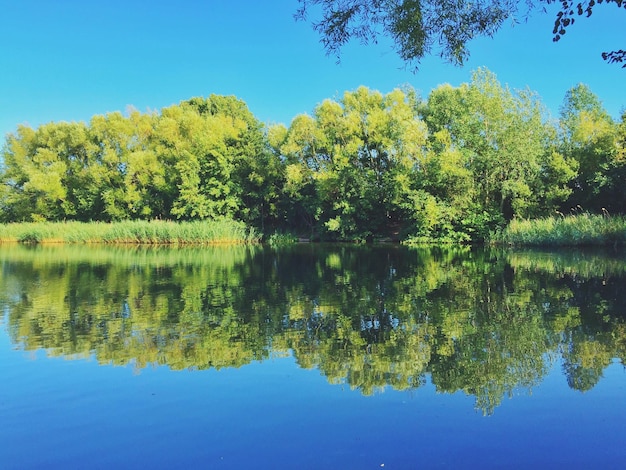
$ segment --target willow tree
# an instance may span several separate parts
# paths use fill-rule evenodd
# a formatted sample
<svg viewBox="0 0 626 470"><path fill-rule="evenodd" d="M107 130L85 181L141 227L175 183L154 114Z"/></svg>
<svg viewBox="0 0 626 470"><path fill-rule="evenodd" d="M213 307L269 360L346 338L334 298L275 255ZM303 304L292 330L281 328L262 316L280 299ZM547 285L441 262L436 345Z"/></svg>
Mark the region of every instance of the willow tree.
<svg viewBox="0 0 626 470"><path fill-rule="evenodd" d="M90 141L87 126L82 123L61 123L47 123L34 130L27 126L19 126L16 132L9 135L2 153L3 169L0 179L3 187L2 200L2 218L7 221L28 221L57 220L67 218L85 218L89 216L97 188L90 172L96 150ZM81 192L74 191L74 185L78 180L86 182Z"/></svg>
<svg viewBox="0 0 626 470"><path fill-rule="evenodd" d="M223 143L225 147L224 154L229 159L232 169L228 176L239 201L237 211L233 214L236 218L263 228L266 222L276 225L278 216L278 206L281 193L280 189L283 184L283 166L279 156L271 152L268 145L267 130L248 108L245 102L233 96L213 95L206 98L193 98L181 104L196 110L200 116L208 122L221 118L221 129L232 129L231 134L226 137Z"/></svg>
<svg viewBox="0 0 626 470"><path fill-rule="evenodd" d="M542 209L539 202L546 203L547 187L563 188L573 173L574 164L554 154L551 144L552 128L543 121L543 109L536 95L527 90L514 92L500 84L494 74L485 69L480 69L473 74L472 81L457 88L445 85L433 90L424 109L425 119L433 136L446 135L446 151L458 151L462 160L461 166L468 169L472 176L472 201L468 203L464 225L486 235L486 231L496 228L512 218L541 215ZM563 197L564 192L551 192L553 198Z"/></svg>
<svg viewBox="0 0 626 470"><path fill-rule="evenodd" d="M157 151L160 159L172 168L171 177L176 190L172 208L172 215L180 219L200 219L225 217L242 219L248 222L261 224L268 216L275 216L275 205L280 177L277 158L269 152L262 125L251 113L244 102L234 97L212 95L207 98L194 98L178 105L163 109L154 134L158 140Z"/></svg>
<svg viewBox="0 0 626 470"><path fill-rule="evenodd" d="M0 207L2 219L6 221L47 220L114 220L163 218L196 219L235 218L251 224L262 225L268 218L275 221L283 168L278 156L270 152L263 126L251 113L244 102L234 97L212 95L207 98L196 98L162 109L160 113L143 114L133 110L127 117L118 112L93 117L89 123L48 123L36 129L21 125L14 134L9 135L2 151L2 166L0 170Z"/></svg>
<svg viewBox="0 0 626 470"><path fill-rule="evenodd" d="M426 127L417 117L417 99L413 91L395 90L386 95L361 87L353 92L346 92L339 101L326 100L315 108L313 116L299 116L292 122L281 149L287 160L286 183L293 194L308 194L308 199L315 198L317 207L309 205L316 212L312 215L324 230L336 236L365 239L375 235L393 235L403 223L404 213L396 202L403 176L418 169L426 139Z"/></svg>
<svg viewBox="0 0 626 470"><path fill-rule="evenodd" d="M127 118L118 112L92 118L90 122L90 135L99 149L96 165L93 170L98 176L101 212L95 214L94 218L104 220L117 220L147 218L167 218L171 207L171 187L168 183L168 169L164 162L160 161L154 147L156 114L143 114L137 111L132 111Z"/></svg>

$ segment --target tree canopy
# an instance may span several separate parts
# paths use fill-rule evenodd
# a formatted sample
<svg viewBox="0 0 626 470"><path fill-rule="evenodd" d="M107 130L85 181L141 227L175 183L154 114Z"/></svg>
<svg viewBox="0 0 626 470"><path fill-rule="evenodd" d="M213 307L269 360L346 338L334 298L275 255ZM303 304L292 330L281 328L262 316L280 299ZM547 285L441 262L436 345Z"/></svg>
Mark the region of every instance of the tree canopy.
<svg viewBox="0 0 626 470"><path fill-rule="evenodd" d="M462 65L469 56L468 42L473 38L483 36L492 37L507 20L518 22L526 18L534 10L547 11L546 5L558 4L553 31L553 41L559 41L579 16L589 17L600 3L626 9L626 3L622 0L528 0L448 1L426 0L299 0L300 6L295 15L296 19L307 20L311 14L320 16L312 19L313 28L320 34L322 42L328 53L339 57L340 49L353 38L364 43L375 43L380 36L387 36L392 40L396 51L405 62L416 64L425 56L437 51L443 59L457 65ZM602 57L610 63L626 62L626 50L616 50L602 53Z"/></svg>
<svg viewBox="0 0 626 470"><path fill-rule="evenodd" d="M47 123L36 129L20 125L16 133L9 135L2 153L3 167L0 173L0 219L7 221L74 220L85 221L94 220L109 221L133 219L199 219L236 218L261 227L273 210L279 175L276 156L269 153L262 124L251 113L244 102L232 96L211 95L207 98L197 97L163 109L158 113L143 114L133 110L127 117L118 112L93 117L89 123Z"/></svg>

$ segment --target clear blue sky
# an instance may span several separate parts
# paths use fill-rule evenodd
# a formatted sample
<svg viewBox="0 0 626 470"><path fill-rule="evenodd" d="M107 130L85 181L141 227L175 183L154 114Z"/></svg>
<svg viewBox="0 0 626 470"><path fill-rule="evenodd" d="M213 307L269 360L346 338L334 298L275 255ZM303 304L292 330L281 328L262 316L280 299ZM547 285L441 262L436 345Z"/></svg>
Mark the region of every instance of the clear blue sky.
<svg viewBox="0 0 626 470"><path fill-rule="evenodd" d="M481 38L470 43L471 58L463 68L451 66L433 56L423 61L417 74L406 68L385 40L374 46L351 45L343 50L341 63L326 55L311 24L293 21L298 0L107 0L0 0L2 19L0 30L0 136L15 130L18 124L37 126L48 121L88 121L92 115L134 107L142 111L158 109L195 96L207 96L212 93L234 95L244 100L262 122L288 124L297 114L311 112L317 103L362 85L385 92L407 83L420 91L423 98L440 83L456 85L468 81L473 70L484 65L512 88L528 87L537 92L555 117L566 91L577 83L586 83L598 96L615 119L626 106L626 69L604 63L599 52L626 47L626 11L601 4L591 18L579 20L558 44L551 41L554 11L534 13L529 22L510 27L507 23L494 38Z"/></svg>

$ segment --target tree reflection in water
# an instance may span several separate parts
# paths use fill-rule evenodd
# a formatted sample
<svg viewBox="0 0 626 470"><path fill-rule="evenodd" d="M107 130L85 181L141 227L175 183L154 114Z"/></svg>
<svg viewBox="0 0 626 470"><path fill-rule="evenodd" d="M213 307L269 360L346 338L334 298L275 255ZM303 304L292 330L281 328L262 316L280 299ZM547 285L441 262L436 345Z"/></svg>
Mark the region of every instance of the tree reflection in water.
<svg viewBox="0 0 626 470"><path fill-rule="evenodd" d="M331 383L345 383L367 395L386 387L402 390L420 387L429 377L438 391L452 393L460 390L475 397L477 408L488 414L517 389L528 390L539 384L555 361L561 361L570 387L583 391L591 389L614 358L625 361L626 337L624 280L626 260L623 253L554 252L550 253L461 248L410 249L396 246L299 245L280 249L245 247L186 248L0 247L2 289L0 297L10 338L26 350L45 349L48 354L75 358L94 357L102 364L132 365L139 370L151 364L164 365L176 370L238 367L252 361L292 354L302 368L318 368Z"/></svg>

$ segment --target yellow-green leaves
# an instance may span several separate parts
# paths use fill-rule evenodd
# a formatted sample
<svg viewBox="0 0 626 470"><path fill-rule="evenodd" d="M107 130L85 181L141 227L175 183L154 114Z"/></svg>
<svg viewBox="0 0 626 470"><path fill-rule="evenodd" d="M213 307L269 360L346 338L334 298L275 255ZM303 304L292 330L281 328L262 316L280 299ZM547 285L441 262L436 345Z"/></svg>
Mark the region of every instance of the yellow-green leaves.
<svg viewBox="0 0 626 470"><path fill-rule="evenodd" d="M0 177L0 221L54 220L195 219L233 218L267 231L287 231L302 237L356 240L398 240L483 241L518 217L539 217L580 207L594 211L623 212L626 202L626 150L626 126L614 122L588 88L580 84L567 93L559 124L550 121L538 97L529 90L514 91L499 83L495 75L484 68L474 72L471 82L455 87L445 84L431 91L427 101L422 103L413 89L407 87L384 94L363 86L318 104L310 115L297 115L289 125L262 126L241 100L231 96L197 97L152 113L128 112L94 116L89 123L49 123L36 129L20 126L3 147Z"/></svg>
<svg viewBox="0 0 626 470"><path fill-rule="evenodd" d="M128 116L116 113L93 117L88 125L80 123L49 123L34 130L23 126L8 140L2 156L4 163L0 177L4 184L0 204L2 221L40 220L117 220L143 218L239 218L252 223L276 214L277 187L282 176L276 155L271 155L261 125L249 111L244 103L234 97L222 97L213 95L208 98L196 98L164 109L159 113L144 114L131 110Z"/></svg>
<svg viewBox="0 0 626 470"><path fill-rule="evenodd" d="M315 108L313 116L300 115L293 120L281 149L289 163L286 169L286 190L291 195L300 190L299 206L294 211L308 212L310 218L316 219L325 230L340 238L368 238L374 234L389 235L397 226L390 227L390 221L394 216L398 219L401 209L393 204L394 195L398 193L399 174L411 174L419 165L426 141L426 125L418 118L415 92L395 90L387 95L361 87L354 91L344 93L340 101L326 100Z"/></svg>
<svg viewBox="0 0 626 470"><path fill-rule="evenodd" d="M560 129L562 136L560 151L565 157L574 161L578 166L578 173L571 187L572 193L568 202L571 207L581 206L586 210L600 211L607 209L612 212L623 211L625 199L623 190L625 170L624 162L618 158L617 132L619 128L603 107L597 96L585 85L580 84L568 90L561 108Z"/></svg>

